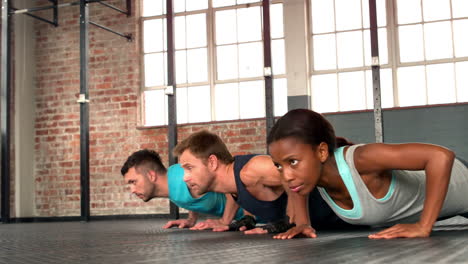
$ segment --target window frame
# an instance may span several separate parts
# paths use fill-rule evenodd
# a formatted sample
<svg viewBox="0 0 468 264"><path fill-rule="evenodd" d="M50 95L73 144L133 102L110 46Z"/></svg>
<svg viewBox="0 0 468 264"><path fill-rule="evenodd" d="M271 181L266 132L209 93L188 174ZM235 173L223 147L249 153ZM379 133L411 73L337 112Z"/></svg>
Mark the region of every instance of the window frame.
<svg viewBox="0 0 468 264"><path fill-rule="evenodd" d="M204 121L200 123L213 122L220 122L221 120L217 120L215 112L216 106L216 85L223 84L237 83L255 81L264 81L264 76L253 77L249 77L221 80L217 80L217 47L223 45L216 45L216 12L226 10L232 10L259 6L261 13L262 1L252 3L238 4L229 6L217 7L213 7L213 0L208 0L208 8L199 10L179 12L174 13L174 18L184 16L199 14L206 14L207 52L207 76L208 80L205 82L194 82L176 83L176 88L187 88L201 86L210 86L210 102L211 114L210 121ZM148 20L159 19L166 19L165 9L162 14L151 16L141 16L140 20L141 38L141 75L140 95L142 108L140 108L141 114L141 121L143 126L147 126L145 109L144 94L146 91L163 90L167 88L167 84L151 86L147 87L145 83L146 79L145 72L145 62L144 58L146 54L144 50L144 22ZM259 41L237 42L233 44L222 44L225 45L236 45L238 48L240 44L249 43L261 43L263 53L263 35L262 33ZM286 72L272 76L275 79L286 79ZM280 4L284 5L284 0L273 0L269 5ZM165 122L155 126L163 126L167 125L167 117ZM163 78L167 83L167 68ZM263 32L263 20L261 19L260 24L261 26L261 32ZM283 33L282 38L271 38L272 41L285 38ZM175 49L175 52L182 50L190 50L186 47L183 49ZM160 53L167 54L167 48ZM190 124L193 122L185 122L179 124ZM232 120L245 120L239 117L239 119L229 119ZM261 68L263 73L264 66ZM262 18L262 14L260 14L260 18ZM260 62L263 66L263 61ZM141 7L143 10L143 3ZM166 40L164 35L164 42ZM239 61L239 54L237 58ZM163 63L167 64L167 61Z"/></svg>
<svg viewBox="0 0 468 264"><path fill-rule="evenodd" d="M387 55L388 60L386 64L380 64L380 70L390 69L392 78L393 106L389 109L401 107L398 89L398 69L406 67L417 66L424 66L425 78L426 103L422 105L418 104L412 105L413 107L437 105L433 103L429 103L427 96L429 88L427 82L427 66L432 65L446 63L450 63L454 64L454 75L456 79L455 63L468 61L468 56L464 57L456 57L454 48L452 58L434 59L428 60L425 53L422 61L408 62L400 62L399 30L400 26L413 25L422 25L423 29L422 33L424 38L424 24L428 24L446 21L450 22L452 31L451 34L453 48L455 45L454 40L453 21L467 19L468 17L462 17L454 18L453 13L452 0L449 0L450 8L450 18L431 21L424 21L423 12L423 3L421 0L421 21L417 22L399 25L398 20L397 0L385 0L386 16L386 26L378 26L378 29L386 28L387 36ZM308 17L309 21L308 25L309 55L309 83L314 75L331 74L336 74L348 72L371 71L371 65L366 66L364 61L365 66L341 69L338 66L338 59L337 44L335 48L336 60L336 69L318 70L314 70L314 43L313 39L314 35L335 34L335 45L337 42L336 37L338 33L370 30L362 24L362 28L350 30L344 30L340 31L336 30L336 18L334 18L335 30L331 32L314 34L313 32L312 11L312 0L308 0ZM363 109L358 109L350 111L363 111L372 110L367 108ZM333 12L336 14L335 0L333 0ZM447 103L451 104L464 103L462 102L457 102L458 98L455 98L455 102ZM348 111L337 110L329 113L344 112L350 112ZM312 98L314 96L311 83L310 93ZM455 79L455 92L459 91ZM382 47L379 45L379 54L382 54ZM338 109L340 108L339 101L339 90L338 93ZM361 13L363 9L362 1L368 0L361 0ZM339 80L337 84L337 89L339 89ZM363 42L363 51L366 45ZM425 48L425 45L423 38L423 44ZM361 21L363 23L364 16Z"/></svg>

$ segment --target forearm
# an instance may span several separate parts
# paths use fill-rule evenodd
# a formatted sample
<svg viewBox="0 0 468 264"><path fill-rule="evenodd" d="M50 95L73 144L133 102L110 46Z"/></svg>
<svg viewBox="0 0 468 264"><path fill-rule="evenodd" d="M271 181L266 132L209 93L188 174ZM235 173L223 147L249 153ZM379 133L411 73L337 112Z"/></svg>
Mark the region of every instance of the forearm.
<svg viewBox="0 0 468 264"><path fill-rule="evenodd" d="M292 192L291 192L289 193L288 194L288 207L287 211L289 216L292 220L297 226L304 225L310 225L309 213L308 208L308 196L302 196L296 193Z"/></svg>
<svg viewBox="0 0 468 264"><path fill-rule="evenodd" d="M197 222L198 218L198 214L197 212L189 211L188 214L188 219L186 219L190 221L194 224Z"/></svg>
<svg viewBox="0 0 468 264"><path fill-rule="evenodd" d="M225 194L226 196L226 202L222 218L221 219L222 223L227 225L231 223L231 222L234 218L239 208L239 206L234 200L230 194Z"/></svg>
<svg viewBox="0 0 468 264"><path fill-rule="evenodd" d="M448 188L454 157L454 153L451 152L445 153L436 159L431 160L427 165L425 169L426 173L426 197L423 209L419 223L426 229L431 230L435 222L439 216L445 200Z"/></svg>

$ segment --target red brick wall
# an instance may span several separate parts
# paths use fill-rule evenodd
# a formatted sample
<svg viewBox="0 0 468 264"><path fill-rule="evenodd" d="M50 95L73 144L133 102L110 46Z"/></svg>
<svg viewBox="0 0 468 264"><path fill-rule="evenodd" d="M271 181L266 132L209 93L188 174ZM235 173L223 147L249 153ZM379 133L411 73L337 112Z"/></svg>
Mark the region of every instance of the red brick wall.
<svg viewBox="0 0 468 264"><path fill-rule="evenodd" d="M129 154L141 148L152 148L160 152L166 164L168 155L167 138L167 127L138 129L140 114L140 99L139 95L141 70L140 47L140 28L138 14L129 18L99 4L90 4L90 20L121 32L132 33L135 39L131 42L90 25L89 95L90 103L90 158L91 214L96 215L151 213L168 213L168 204L166 199L158 199L145 203L134 197L130 197L129 188L125 186L119 170ZM41 22L36 23L36 43L37 100L36 104L34 160L36 215L41 216L67 216L80 214L80 143L79 126L80 120L79 105L76 101L79 93L79 6L61 8L59 12L60 26L56 28ZM234 154L265 152L265 125L263 121L251 120L240 122L230 122L190 125L184 125L179 128L179 140L183 139L191 133L203 129L207 129L220 135ZM114 1L115 5L123 7L124 1ZM140 1L134 1L134 10L138 10Z"/></svg>

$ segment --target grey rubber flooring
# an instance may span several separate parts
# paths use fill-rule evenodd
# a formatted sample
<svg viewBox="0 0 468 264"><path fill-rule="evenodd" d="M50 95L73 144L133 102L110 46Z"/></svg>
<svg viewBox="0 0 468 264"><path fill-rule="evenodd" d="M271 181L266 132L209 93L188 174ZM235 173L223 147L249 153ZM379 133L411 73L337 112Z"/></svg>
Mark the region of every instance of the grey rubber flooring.
<svg viewBox="0 0 468 264"><path fill-rule="evenodd" d="M367 235L375 230L343 231L325 231L318 233L319 238L313 239L302 238L289 240L273 240L270 235L245 235L239 232L227 232L195 231L176 229L165 230L161 228L167 219L98 221L87 222L0 224L0 263L103 263L234 263L238 264L251 263L460 263L468 263L468 219L457 217L438 224L430 238L416 239L370 240Z"/></svg>

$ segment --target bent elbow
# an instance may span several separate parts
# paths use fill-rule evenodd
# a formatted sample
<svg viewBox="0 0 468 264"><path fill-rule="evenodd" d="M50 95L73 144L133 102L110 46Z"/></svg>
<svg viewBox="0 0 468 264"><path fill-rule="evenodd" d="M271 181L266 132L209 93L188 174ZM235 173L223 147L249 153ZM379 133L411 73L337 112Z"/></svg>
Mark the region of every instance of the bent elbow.
<svg viewBox="0 0 468 264"><path fill-rule="evenodd" d="M451 165L452 166L456 156L454 151L450 150L451 149L444 148L442 152L441 150L440 156L439 158L444 161Z"/></svg>

